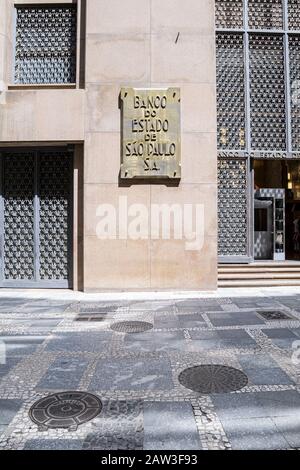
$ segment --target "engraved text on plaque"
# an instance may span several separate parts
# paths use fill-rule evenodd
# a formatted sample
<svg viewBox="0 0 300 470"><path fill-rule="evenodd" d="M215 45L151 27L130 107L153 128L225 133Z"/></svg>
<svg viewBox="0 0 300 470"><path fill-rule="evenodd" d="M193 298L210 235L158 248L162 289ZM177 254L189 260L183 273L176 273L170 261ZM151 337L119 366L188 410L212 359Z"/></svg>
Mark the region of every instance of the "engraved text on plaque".
<svg viewBox="0 0 300 470"><path fill-rule="evenodd" d="M181 150L180 133L180 88L156 89L144 89L122 88L121 93L122 129L122 151L121 178L129 179L134 178L164 178L179 179L181 175L180 154Z"/></svg>

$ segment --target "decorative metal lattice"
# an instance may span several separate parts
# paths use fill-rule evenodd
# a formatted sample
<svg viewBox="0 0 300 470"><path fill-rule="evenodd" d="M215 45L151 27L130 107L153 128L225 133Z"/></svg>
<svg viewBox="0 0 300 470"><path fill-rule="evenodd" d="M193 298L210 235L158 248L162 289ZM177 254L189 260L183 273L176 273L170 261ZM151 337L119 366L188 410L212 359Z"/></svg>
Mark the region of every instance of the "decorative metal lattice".
<svg viewBox="0 0 300 470"><path fill-rule="evenodd" d="M248 24L250 29L283 29L283 15L282 0L248 0Z"/></svg>
<svg viewBox="0 0 300 470"><path fill-rule="evenodd" d="M15 82L21 84L31 84L74 83L76 79L76 7L70 6L60 6L17 7L16 43L15 60Z"/></svg>
<svg viewBox="0 0 300 470"><path fill-rule="evenodd" d="M220 149L245 149L245 120L244 77L244 55L243 36L239 34L234 34L218 33L216 41L217 65L217 109L218 131L218 145Z"/></svg>
<svg viewBox="0 0 300 470"><path fill-rule="evenodd" d="M219 237L218 244L218 252L220 256L246 256L248 251L247 222L247 165L246 160L239 159L224 160L220 159L218 162L218 216L219 228L218 233Z"/></svg>
<svg viewBox="0 0 300 470"><path fill-rule="evenodd" d="M251 35L249 39L250 51L250 85L251 107L251 147L255 150L286 150L286 131L285 98L284 61L283 40L281 36L273 35Z"/></svg>
<svg viewBox="0 0 300 470"><path fill-rule="evenodd" d="M3 176L4 186L3 190L4 210L4 278L8 280L30 280L34 279L34 154L29 153L11 154L6 154L3 158Z"/></svg>
<svg viewBox="0 0 300 470"><path fill-rule="evenodd" d="M68 279L69 222L68 218L70 201L70 168L71 160L69 152L55 152L57 153L40 154L40 220L39 224L40 228L40 278L43 280L55 280Z"/></svg>
<svg viewBox="0 0 300 470"><path fill-rule="evenodd" d="M292 35L289 38L289 47L290 69L290 77L291 99L291 121L292 143L292 150L296 151L300 149L300 37ZM300 15L300 9L299 12Z"/></svg>
<svg viewBox="0 0 300 470"><path fill-rule="evenodd" d="M300 13L299 15L300 9L300 0L288 0L288 21L289 29L292 30L300 30Z"/></svg>
<svg viewBox="0 0 300 470"><path fill-rule="evenodd" d="M243 0L216 0L215 4L216 18L216 28L243 28Z"/></svg>

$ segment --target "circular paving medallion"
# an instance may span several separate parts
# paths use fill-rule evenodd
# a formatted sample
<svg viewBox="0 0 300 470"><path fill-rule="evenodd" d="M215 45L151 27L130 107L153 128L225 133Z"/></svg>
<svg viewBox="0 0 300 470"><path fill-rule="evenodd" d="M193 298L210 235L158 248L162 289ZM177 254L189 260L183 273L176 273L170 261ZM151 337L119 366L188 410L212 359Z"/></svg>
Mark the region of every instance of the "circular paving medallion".
<svg viewBox="0 0 300 470"><path fill-rule="evenodd" d="M64 392L51 395L43 398L34 403L29 412L29 415L32 421L38 425L40 430L45 430L49 428L69 428L73 430L77 429L78 425L82 424L94 418L101 412L102 404L99 398L94 395L84 392L75 392Z"/></svg>
<svg viewBox="0 0 300 470"><path fill-rule="evenodd" d="M121 321L123 322L118 322L114 323L111 325L111 329L117 332L124 333L138 333L147 331L153 328L152 324L148 322L138 321Z"/></svg>
<svg viewBox="0 0 300 470"><path fill-rule="evenodd" d="M203 394L224 393L239 390L246 386L248 382L247 376L241 371L231 367L220 365L215 365L200 365L186 369L179 374L179 381L184 387Z"/></svg>

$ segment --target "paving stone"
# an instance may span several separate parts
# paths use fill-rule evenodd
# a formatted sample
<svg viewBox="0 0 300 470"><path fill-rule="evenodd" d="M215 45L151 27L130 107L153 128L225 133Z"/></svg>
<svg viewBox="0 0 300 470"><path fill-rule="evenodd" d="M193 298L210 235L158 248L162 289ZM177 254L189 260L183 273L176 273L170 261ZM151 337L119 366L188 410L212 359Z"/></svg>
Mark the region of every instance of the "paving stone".
<svg viewBox="0 0 300 470"><path fill-rule="evenodd" d="M189 314L196 313L201 314L199 313L215 312L219 312L223 311L222 307L218 304L216 306L206 305L199 306L195 307L181 307L177 306L177 309L179 313L184 314Z"/></svg>
<svg viewBox="0 0 300 470"><path fill-rule="evenodd" d="M269 418L251 418L253 419L221 420L226 434L231 444L233 450L264 450L287 449L288 444L283 435L279 433L273 421Z"/></svg>
<svg viewBox="0 0 300 470"><path fill-rule="evenodd" d="M16 414L19 410L22 404L22 400L10 399L0 399L0 424L2 425L6 425L10 424L10 423Z"/></svg>
<svg viewBox="0 0 300 470"><path fill-rule="evenodd" d="M19 309L19 311L33 314L36 313L47 314L62 313L67 309L68 305L40 305L33 303L35 304L29 304L23 305L21 309Z"/></svg>
<svg viewBox="0 0 300 470"><path fill-rule="evenodd" d="M0 299L0 313L11 313L16 311L19 307L23 306L25 302L24 301L23 299L6 298L4 299Z"/></svg>
<svg viewBox="0 0 300 470"><path fill-rule="evenodd" d="M265 329L264 332L269 338L287 339L291 338L292 339L297 339L297 335L290 329L286 328L275 328L273 329Z"/></svg>
<svg viewBox="0 0 300 470"><path fill-rule="evenodd" d="M291 328L290 331L292 331L293 334L297 335L300 340L300 328Z"/></svg>
<svg viewBox="0 0 300 470"><path fill-rule="evenodd" d="M30 323L30 327L33 328L55 328L62 320L62 318L54 319L42 319L44 318L37 320L33 321L35 322Z"/></svg>
<svg viewBox="0 0 300 470"><path fill-rule="evenodd" d="M296 297L282 296L284 297L276 297L276 301L285 306L292 309L297 308L299 308L299 299L294 298Z"/></svg>
<svg viewBox="0 0 300 470"><path fill-rule="evenodd" d="M127 358L99 360L94 374L90 383L89 390L99 391L104 390L170 390L174 388L172 378L170 361L166 358L158 358L160 359L151 358L147 359L135 357L137 358Z"/></svg>
<svg viewBox="0 0 300 470"><path fill-rule="evenodd" d="M0 364L0 379L10 373L13 368L22 360L22 357L7 357L5 360L5 364Z"/></svg>
<svg viewBox="0 0 300 470"><path fill-rule="evenodd" d="M284 437L292 448L300 448L300 433L299 416L289 416L287 417L272 417L273 422L275 423L276 427L279 431Z"/></svg>
<svg viewBox="0 0 300 470"><path fill-rule="evenodd" d="M212 395L212 400L215 406L217 413L221 420L238 419L263 417L286 416L298 416L298 418L300 423L300 396L296 391L290 390L285 391L245 393Z"/></svg>
<svg viewBox="0 0 300 470"><path fill-rule="evenodd" d="M0 435L5 432L8 426L6 425L4 425L0 424Z"/></svg>
<svg viewBox="0 0 300 470"><path fill-rule="evenodd" d="M190 335L192 339L193 346L196 350L196 346L200 350L220 349L241 348L253 348L257 346L256 342L243 330L220 330L216 331L191 331ZM194 341L199 339L201 341Z"/></svg>
<svg viewBox="0 0 300 470"><path fill-rule="evenodd" d="M160 402L144 402L144 450L200 450L201 446L191 404L186 402L169 402L164 401Z"/></svg>
<svg viewBox="0 0 300 470"><path fill-rule="evenodd" d="M162 311L165 307L165 311L173 311L173 307L171 303L167 302L159 302L143 301L140 301L136 302L132 302L129 307L130 312L152 311L150 312Z"/></svg>
<svg viewBox="0 0 300 470"><path fill-rule="evenodd" d="M36 387L38 389L69 390L76 390L89 363L89 361L81 358L67 357L58 358L51 364L46 373L39 382Z"/></svg>
<svg viewBox="0 0 300 470"><path fill-rule="evenodd" d="M181 326L179 320L177 316L173 314L169 314L167 315L156 313L154 317L154 328L158 329L162 329L167 328L165 329L174 328L178 328Z"/></svg>
<svg viewBox="0 0 300 470"><path fill-rule="evenodd" d="M81 450L83 442L82 440L74 439L30 439L25 442L24 450Z"/></svg>
<svg viewBox="0 0 300 470"><path fill-rule="evenodd" d="M209 313L207 314L212 324L217 327L222 326L235 326L239 325L243 326L250 325L255 325L264 324L264 321L260 318L253 312L247 312L235 312Z"/></svg>
<svg viewBox="0 0 300 470"><path fill-rule="evenodd" d="M6 356L8 357L25 356L31 354L35 351L37 347L43 343L46 338L46 335L10 335L8 336L0 336L0 341L3 341L5 344L5 348Z"/></svg>
<svg viewBox="0 0 300 470"><path fill-rule="evenodd" d="M291 349L293 345L293 342L299 340L299 338L292 330L285 328L278 328L274 329L270 329L264 330L264 333L271 339L274 344L283 349Z"/></svg>
<svg viewBox="0 0 300 470"><path fill-rule="evenodd" d="M109 342L113 332L100 331L94 332L72 332L74 331L66 333L56 333L47 345L46 350L51 351L62 351L85 352L106 352Z"/></svg>
<svg viewBox="0 0 300 470"><path fill-rule="evenodd" d="M103 401L103 408L100 416L94 419L91 425L93 430L87 436L83 444L83 450L142 450L143 444L143 412L142 401L138 400L126 400L114 401L112 400L108 402Z"/></svg>
<svg viewBox="0 0 300 470"><path fill-rule="evenodd" d="M254 369L259 369L274 368L278 367L278 365L276 361L272 359L269 355L265 354L254 354L246 355L248 354L243 354L238 357L238 360L241 365L245 370L249 368Z"/></svg>
<svg viewBox="0 0 300 470"><path fill-rule="evenodd" d="M220 338L217 331L207 330L202 330L196 331L198 330L194 330L189 332L192 339L209 340L214 340L218 341Z"/></svg>
<svg viewBox="0 0 300 470"><path fill-rule="evenodd" d="M267 415L272 417L289 416L297 417L300 424L300 395L297 391L291 390L287 390L285 391L275 391L260 393L258 398L261 405L265 411Z"/></svg>
<svg viewBox="0 0 300 470"><path fill-rule="evenodd" d="M252 384L257 385L295 385L295 382L289 378L289 377L281 368L277 367L262 369L264 368L250 368L244 367L243 370L248 377Z"/></svg>
<svg viewBox="0 0 300 470"><path fill-rule="evenodd" d="M140 352L149 352L176 351L187 351L187 346L183 331L175 331L167 332L161 331L157 332L155 331L147 331L149 332L134 334L127 334L125 337L123 346L125 350Z"/></svg>
<svg viewBox="0 0 300 470"><path fill-rule="evenodd" d="M207 298L205 299L198 299L192 300L194 299L179 301L175 303L176 307L180 310L181 308L185 308L196 309L203 312L207 311L211 311L214 309L215 311L222 310L222 309L218 300L214 299Z"/></svg>
<svg viewBox="0 0 300 470"><path fill-rule="evenodd" d="M240 308L265 308L278 308L279 304L277 299L275 298L259 298L255 296L251 297L233 297L232 300L234 304Z"/></svg>
<svg viewBox="0 0 300 470"><path fill-rule="evenodd" d="M206 326L206 323L203 318L201 314L188 314L184 315L178 315L178 317L180 324L181 328L193 328Z"/></svg>
<svg viewBox="0 0 300 470"><path fill-rule="evenodd" d="M221 340L219 338L215 340L194 340L190 341L187 345L187 351L192 352L218 351L220 351L224 346ZM227 348L229 347L228 345Z"/></svg>

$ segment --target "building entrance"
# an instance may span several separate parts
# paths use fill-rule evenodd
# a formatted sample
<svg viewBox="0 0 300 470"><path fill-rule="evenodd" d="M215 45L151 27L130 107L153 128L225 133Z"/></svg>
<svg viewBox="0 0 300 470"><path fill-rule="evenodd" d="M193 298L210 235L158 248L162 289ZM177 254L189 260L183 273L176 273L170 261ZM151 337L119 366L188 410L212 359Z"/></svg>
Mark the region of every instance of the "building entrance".
<svg viewBox="0 0 300 470"><path fill-rule="evenodd" d="M0 205L0 286L5 287L41 287L66 288L71 287L72 279L71 255L72 251L72 188L73 152L66 149L56 149L37 150L33 149L15 150L0 150L1 180Z"/></svg>
<svg viewBox="0 0 300 470"><path fill-rule="evenodd" d="M273 260L277 261L292 260L300 260L300 161L296 160L254 160L253 166L254 174L254 259L259 260Z"/></svg>

